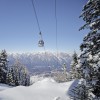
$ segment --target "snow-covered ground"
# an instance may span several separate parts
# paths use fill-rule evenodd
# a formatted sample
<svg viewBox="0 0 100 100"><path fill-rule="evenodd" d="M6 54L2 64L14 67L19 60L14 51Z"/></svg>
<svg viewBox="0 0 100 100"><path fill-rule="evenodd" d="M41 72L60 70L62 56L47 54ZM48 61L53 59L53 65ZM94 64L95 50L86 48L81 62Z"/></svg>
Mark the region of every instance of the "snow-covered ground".
<svg viewBox="0 0 100 100"><path fill-rule="evenodd" d="M46 78L42 79L40 81L36 81L35 83L30 86L26 87L22 86L13 87L13 88L7 86L7 88L3 88L3 90L1 85L0 87L1 91L0 92L0 100L70 100L68 94L67 94L69 89L73 83L73 81L64 83L58 83L53 80L54 79L49 78Z"/></svg>
<svg viewBox="0 0 100 100"><path fill-rule="evenodd" d="M30 78L31 82L31 84L35 83L44 79L44 76L42 75L36 75L34 76L33 76Z"/></svg>
<svg viewBox="0 0 100 100"><path fill-rule="evenodd" d="M12 88L13 87L5 84L0 84L0 91L2 91L6 89Z"/></svg>

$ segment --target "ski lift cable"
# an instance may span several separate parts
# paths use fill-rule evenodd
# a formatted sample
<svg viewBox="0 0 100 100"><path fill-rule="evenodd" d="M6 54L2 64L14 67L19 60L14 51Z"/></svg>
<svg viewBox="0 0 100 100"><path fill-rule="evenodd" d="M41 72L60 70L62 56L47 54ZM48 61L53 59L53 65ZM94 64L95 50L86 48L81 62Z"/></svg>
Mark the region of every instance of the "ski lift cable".
<svg viewBox="0 0 100 100"><path fill-rule="evenodd" d="M42 47L44 48L44 54L47 55L44 43L42 35L40 26L38 18L35 7L34 0L30 0L32 1L32 5L34 10L35 15L38 26L38 28L40 32L39 33L41 40L39 41L40 43L40 47ZM48 60L46 58L46 62L49 67L49 65ZM42 42L44 44L41 46Z"/></svg>
<svg viewBox="0 0 100 100"><path fill-rule="evenodd" d="M55 22L56 26L56 48L57 56L56 54L57 58L57 67L58 65L58 28L57 24L58 26L57 14L57 1L55 0L55 20L56 24Z"/></svg>
<svg viewBox="0 0 100 100"><path fill-rule="evenodd" d="M45 50L45 48L43 39L40 26L37 14L35 7L34 0L31 0L34 11L37 23L38 27L38 28L40 32L39 31L40 40L38 44L39 44L39 47L44 47L44 52Z"/></svg>
<svg viewBox="0 0 100 100"><path fill-rule="evenodd" d="M44 43L42 35L40 26L37 14L34 3L34 0L31 0L34 11L36 19L38 26L38 28L40 32L39 34L41 39L39 42L43 42L43 45ZM45 46L44 44L43 46L45 55L47 55L46 52ZM46 61L48 65L49 66L48 62L47 61L46 59Z"/></svg>
<svg viewBox="0 0 100 100"><path fill-rule="evenodd" d="M32 5L34 10L35 15L38 27L38 28L40 32L39 34L41 35L41 30L39 22L36 11L34 3L34 0L30 0L32 1Z"/></svg>

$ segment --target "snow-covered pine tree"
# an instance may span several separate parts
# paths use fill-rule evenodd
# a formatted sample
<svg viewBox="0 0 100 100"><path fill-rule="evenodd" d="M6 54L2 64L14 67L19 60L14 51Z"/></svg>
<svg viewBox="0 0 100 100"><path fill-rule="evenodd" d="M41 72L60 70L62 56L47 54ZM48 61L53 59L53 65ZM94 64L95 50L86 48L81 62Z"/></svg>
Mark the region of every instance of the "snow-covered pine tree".
<svg viewBox="0 0 100 100"><path fill-rule="evenodd" d="M6 83L12 86L15 86L14 76L13 69L11 68L9 68L6 76Z"/></svg>
<svg viewBox="0 0 100 100"><path fill-rule="evenodd" d="M88 94L87 89L85 85L84 80L80 80L79 84L76 86L71 90L71 95L70 93L71 97L71 100L91 100L88 98Z"/></svg>
<svg viewBox="0 0 100 100"><path fill-rule="evenodd" d="M23 65L21 69L21 74L20 72L21 76L21 84L25 86L29 86L30 84L30 76L28 71L24 65Z"/></svg>
<svg viewBox="0 0 100 100"><path fill-rule="evenodd" d="M7 54L5 50L2 50L0 54L0 83L6 83L6 78L8 65Z"/></svg>
<svg viewBox="0 0 100 100"><path fill-rule="evenodd" d="M13 66L12 65L13 71L14 74L12 75L14 75L13 78L14 76L15 86L21 85L28 86L30 85L30 76L26 67L17 60Z"/></svg>
<svg viewBox="0 0 100 100"><path fill-rule="evenodd" d="M85 25L80 28L80 30L87 28L91 31L84 37L83 42L80 47L81 51L81 54L78 62L78 66L77 67L81 69L82 76L81 76L84 80L85 86L87 87L85 87L88 93L88 94L85 100L95 100L93 99L98 100L100 100L100 0L88 0L87 4L84 6L82 11L83 11L80 17L82 17L85 22L86 22Z"/></svg>
<svg viewBox="0 0 100 100"><path fill-rule="evenodd" d="M29 86L30 84L30 77L29 73L26 72L25 75L25 86Z"/></svg>
<svg viewBox="0 0 100 100"><path fill-rule="evenodd" d="M79 74L76 68L76 66L78 63L78 56L76 52L74 50L74 54L72 56L71 69L70 74L71 72L72 79L78 78L79 76Z"/></svg>

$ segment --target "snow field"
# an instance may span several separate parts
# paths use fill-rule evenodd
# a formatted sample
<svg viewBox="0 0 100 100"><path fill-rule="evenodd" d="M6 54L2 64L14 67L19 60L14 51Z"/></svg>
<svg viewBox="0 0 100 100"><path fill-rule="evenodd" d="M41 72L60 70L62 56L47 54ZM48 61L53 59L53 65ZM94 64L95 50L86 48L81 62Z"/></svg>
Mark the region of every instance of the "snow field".
<svg viewBox="0 0 100 100"><path fill-rule="evenodd" d="M12 88L6 89L2 91L0 91L0 100L70 100L68 95L67 93L69 89L69 88L73 82L74 81L63 83L58 83L53 80L54 79L48 78L44 78L46 79L43 79L39 81L38 81L30 86L27 87L23 86L19 86Z"/></svg>

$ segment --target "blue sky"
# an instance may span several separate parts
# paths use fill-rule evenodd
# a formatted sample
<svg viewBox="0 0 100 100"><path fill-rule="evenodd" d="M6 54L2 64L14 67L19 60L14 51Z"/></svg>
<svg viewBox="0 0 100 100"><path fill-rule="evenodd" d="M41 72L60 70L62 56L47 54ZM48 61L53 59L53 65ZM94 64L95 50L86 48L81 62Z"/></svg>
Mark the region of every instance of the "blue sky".
<svg viewBox="0 0 100 100"><path fill-rule="evenodd" d="M19 52L17 53L26 52L32 52L43 51L43 48L38 47L38 42L40 38L38 32L39 34L39 32L35 16L32 6L31 0L0 0L0 50L5 49L8 51L6 52ZM64 52L73 53L73 52L75 49L78 53L79 51L79 46L82 42L83 38L86 34L86 31L78 31L80 27L84 24L83 20L79 18L79 16L81 13L83 5L88 1L86 0L57 0L57 10L58 30L58 51L60 52ZM43 38L45 43L46 51L56 51L56 34L55 15L55 0L35 0L35 6L37 13L38 18L43 36Z"/></svg>

